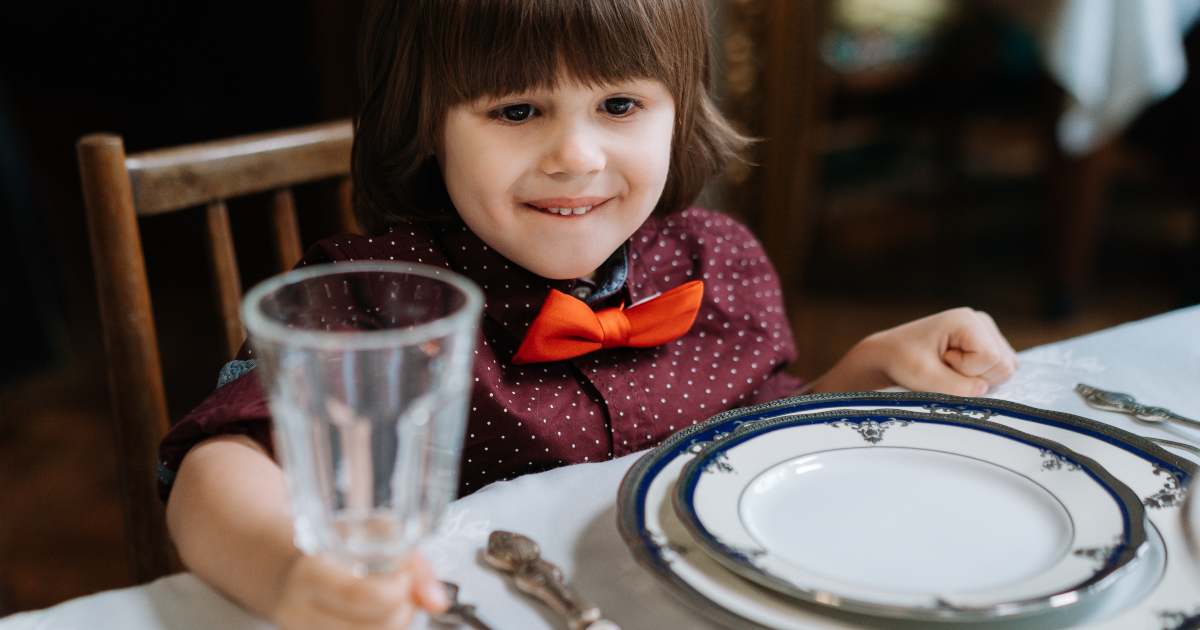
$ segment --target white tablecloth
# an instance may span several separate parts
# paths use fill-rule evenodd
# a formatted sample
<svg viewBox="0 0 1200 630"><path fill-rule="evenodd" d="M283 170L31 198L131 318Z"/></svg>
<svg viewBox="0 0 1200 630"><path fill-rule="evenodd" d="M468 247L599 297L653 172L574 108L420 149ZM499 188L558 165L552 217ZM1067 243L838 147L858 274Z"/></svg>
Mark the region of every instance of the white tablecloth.
<svg viewBox="0 0 1200 630"><path fill-rule="evenodd" d="M571 466L495 484L453 503L440 536L426 550L442 576L461 584L463 599L477 604L482 615L497 628L529 630L559 628L548 611L529 602L477 558L492 529L510 529L530 535L540 543L545 557L559 564L576 587L626 630L715 627L686 609L635 563L617 533L614 502L619 482L638 453L614 461ZM1200 441L1200 431L1141 426L1125 416L1088 409L1071 389L1077 381L1136 394L1145 403L1163 405L1190 417L1200 417L1200 399L1194 395L1200 386L1200 307L1193 307L1020 353L1022 365L1012 379L990 395L1040 407L1084 415L1145 435ZM248 629L268 627L188 574L177 574L143 586L105 592L0 620L0 630L59 628L192 630L203 628ZM416 627L428 626L423 618Z"/></svg>
<svg viewBox="0 0 1200 630"><path fill-rule="evenodd" d="M1178 90L1188 73L1183 43L1184 35L1200 13L1200 0L1060 0L1056 3L1024 2L1015 8L1029 17L1033 13L1043 60L1051 74L1070 98L1058 125L1058 141L1069 154L1083 154L1117 134L1146 107Z"/></svg>

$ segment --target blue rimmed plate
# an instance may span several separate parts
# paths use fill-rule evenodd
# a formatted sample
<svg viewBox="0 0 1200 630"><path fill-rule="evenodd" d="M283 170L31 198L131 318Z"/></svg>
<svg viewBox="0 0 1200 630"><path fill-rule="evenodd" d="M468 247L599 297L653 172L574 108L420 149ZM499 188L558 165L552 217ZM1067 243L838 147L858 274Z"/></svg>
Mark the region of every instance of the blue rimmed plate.
<svg viewBox="0 0 1200 630"><path fill-rule="evenodd" d="M710 443L683 468L673 496L676 514L702 548L732 572L786 595L825 606L884 617L947 621L981 621L1035 614L1076 602L1115 584L1147 548L1144 508L1135 494L1094 461L1052 441L981 419L898 411L842 411L789 416L742 425L725 438Z"/></svg>
<svg viewBox="0 0 1200 630"><path fill-rule="evenodd" d="M1196 492L1197 483L1194 478L1190 483L1190 492L1186 499L1182 512L1183 529L1189 544L1193 560L1193 565L1198 575L1200 575L1200 492Z"/></svg>
<svg viewBox="0 0 1200 630"><path fill-rule="evenodd" d="M1200 613L1200 579L1181 558L1188 554L1180 507L1186 494L1184 486L1196 470L1193 464L1132 433L1084 418L994 399L972 399L933 394L868 392L797 397L728 412L676 433L636 462L626 474L618 494L618 528L637 561L673 594L707 618L731 628L925 628L929 624L848 613L782 596L737 576L704 552L676 516L671 504L672 490L684 466L709 443L731 433L740 425L793 415L839 410L894 409L985 419L1054 441L1094 459L1135 492L1148 512L1150 549L1132 572L1100 597L1035 616L989 623L988 628L1063 628L1075 625L1115 630L1136 627L1175 627L1190 615ZM945 629L958 624L938 624Z"/></svg>

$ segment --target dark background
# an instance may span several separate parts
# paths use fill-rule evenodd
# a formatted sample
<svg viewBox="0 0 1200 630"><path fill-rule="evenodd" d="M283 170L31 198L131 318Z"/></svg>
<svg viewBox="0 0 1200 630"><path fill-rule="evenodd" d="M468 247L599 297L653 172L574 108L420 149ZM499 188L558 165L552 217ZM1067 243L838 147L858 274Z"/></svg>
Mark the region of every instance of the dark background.
<svg viewBox="0 0 1200 630"><path fill-rule="evenodd" d="M70 596L128 584L112 449L106 372L74 144L86 132L109 131L122 135L130 152L336 119L350 114L357 3L320 0L191 3L146 0L87 4L39 2L6 3L0 22L0 255L0 308L5 313L4 360L0 362L0 614L50 604ZM212 388L221 358L202 239L203 219L198 213L176 213L140 222L172 414L176 418ZM265 232L264 200L251 198L230 204L244 270L263 268L270 248L254 247L255 235ZM305 242L319 238L325 227L302 218ZM309 191L297 191L299 202L324 198Z"/></svg>
<svg viewBox="0 0 1200 630"><path fill-rule="evenodd" d="M19 320L6 337L23 359L0 363L3 375L10 378L40 364L94 352L98 338L89 255L74 148L75 140L89 131L111 131L123 135L128 152L316 122L350 115L352 80L352 37L357 18L336 2L156 2L148 0L79 6L56 3L16 3L6 8L0 44L0 131L2 135L4 226L14 247L4 249L5 277L5 310ZM152 275L162 268L185 275L203 268L203 257L176 218L145 220L143 238Z"/></svg>

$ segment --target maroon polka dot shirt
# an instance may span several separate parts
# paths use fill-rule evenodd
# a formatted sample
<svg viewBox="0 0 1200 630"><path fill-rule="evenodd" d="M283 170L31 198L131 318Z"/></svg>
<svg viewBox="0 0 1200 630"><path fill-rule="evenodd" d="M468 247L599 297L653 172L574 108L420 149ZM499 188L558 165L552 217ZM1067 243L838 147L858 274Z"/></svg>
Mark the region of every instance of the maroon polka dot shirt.
<svg viewBox="0 0 1200 630"><path fill-rule="evenodd" d="M468 494L491 482L569 464L609 459L656 445L670 434L725 410L796 394L802 383L783 370L796 354L778 279L760 244L744 226L721 214L695 207L669 216L651 217L622 248L625 260L605 267L623 268L625 280L611 296L592 305L631 304L697 278L705 282L704 298L695 325L681 339L655 348L602 350L570 360L517 366L509 362L551 287L586 299L595 286L582 281L551 281L526 271L495 252L459 222L443 225L400 225L376 236L339 236L318 242L306 255L301 265L356 260L398 260L442 266L469 277L483 289L486 304L475 351L472 398L461 463L460 494ZM172 427L160 447L160 486L165 499L178 466L189 448L212 435L246 433L271 451L269 408L254 369L222 385L200 405ZM246 349L240 358L252 358Z"/></svg>

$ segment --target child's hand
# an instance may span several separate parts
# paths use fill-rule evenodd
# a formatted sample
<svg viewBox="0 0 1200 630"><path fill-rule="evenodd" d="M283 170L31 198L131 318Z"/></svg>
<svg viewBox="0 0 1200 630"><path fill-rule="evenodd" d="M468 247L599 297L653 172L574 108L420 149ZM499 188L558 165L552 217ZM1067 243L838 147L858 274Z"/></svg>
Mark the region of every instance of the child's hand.
<svg viewBox="0 0 1200 630"><path fill-rule="evenodd" d="M285 630L399 629L408 627L417 607L440 613L449 605L444 589L428 564L419 554L414 554L396 573L358 577L329 558L302 554L292 563L283 579L281 596L273 615L273 622Z"/></svg>
<svg viewBox="0 0 1200 630"><path fill-rule="evenodd" d="M825 375L813 384L812 391L844 391L879 388L896 385L915 391L930 391L965 396L981 396L992 386L1006 381L1017 367L1016 354L988 314L968 308L958 308L939 313L870 335L857 345Z"/></svg>

